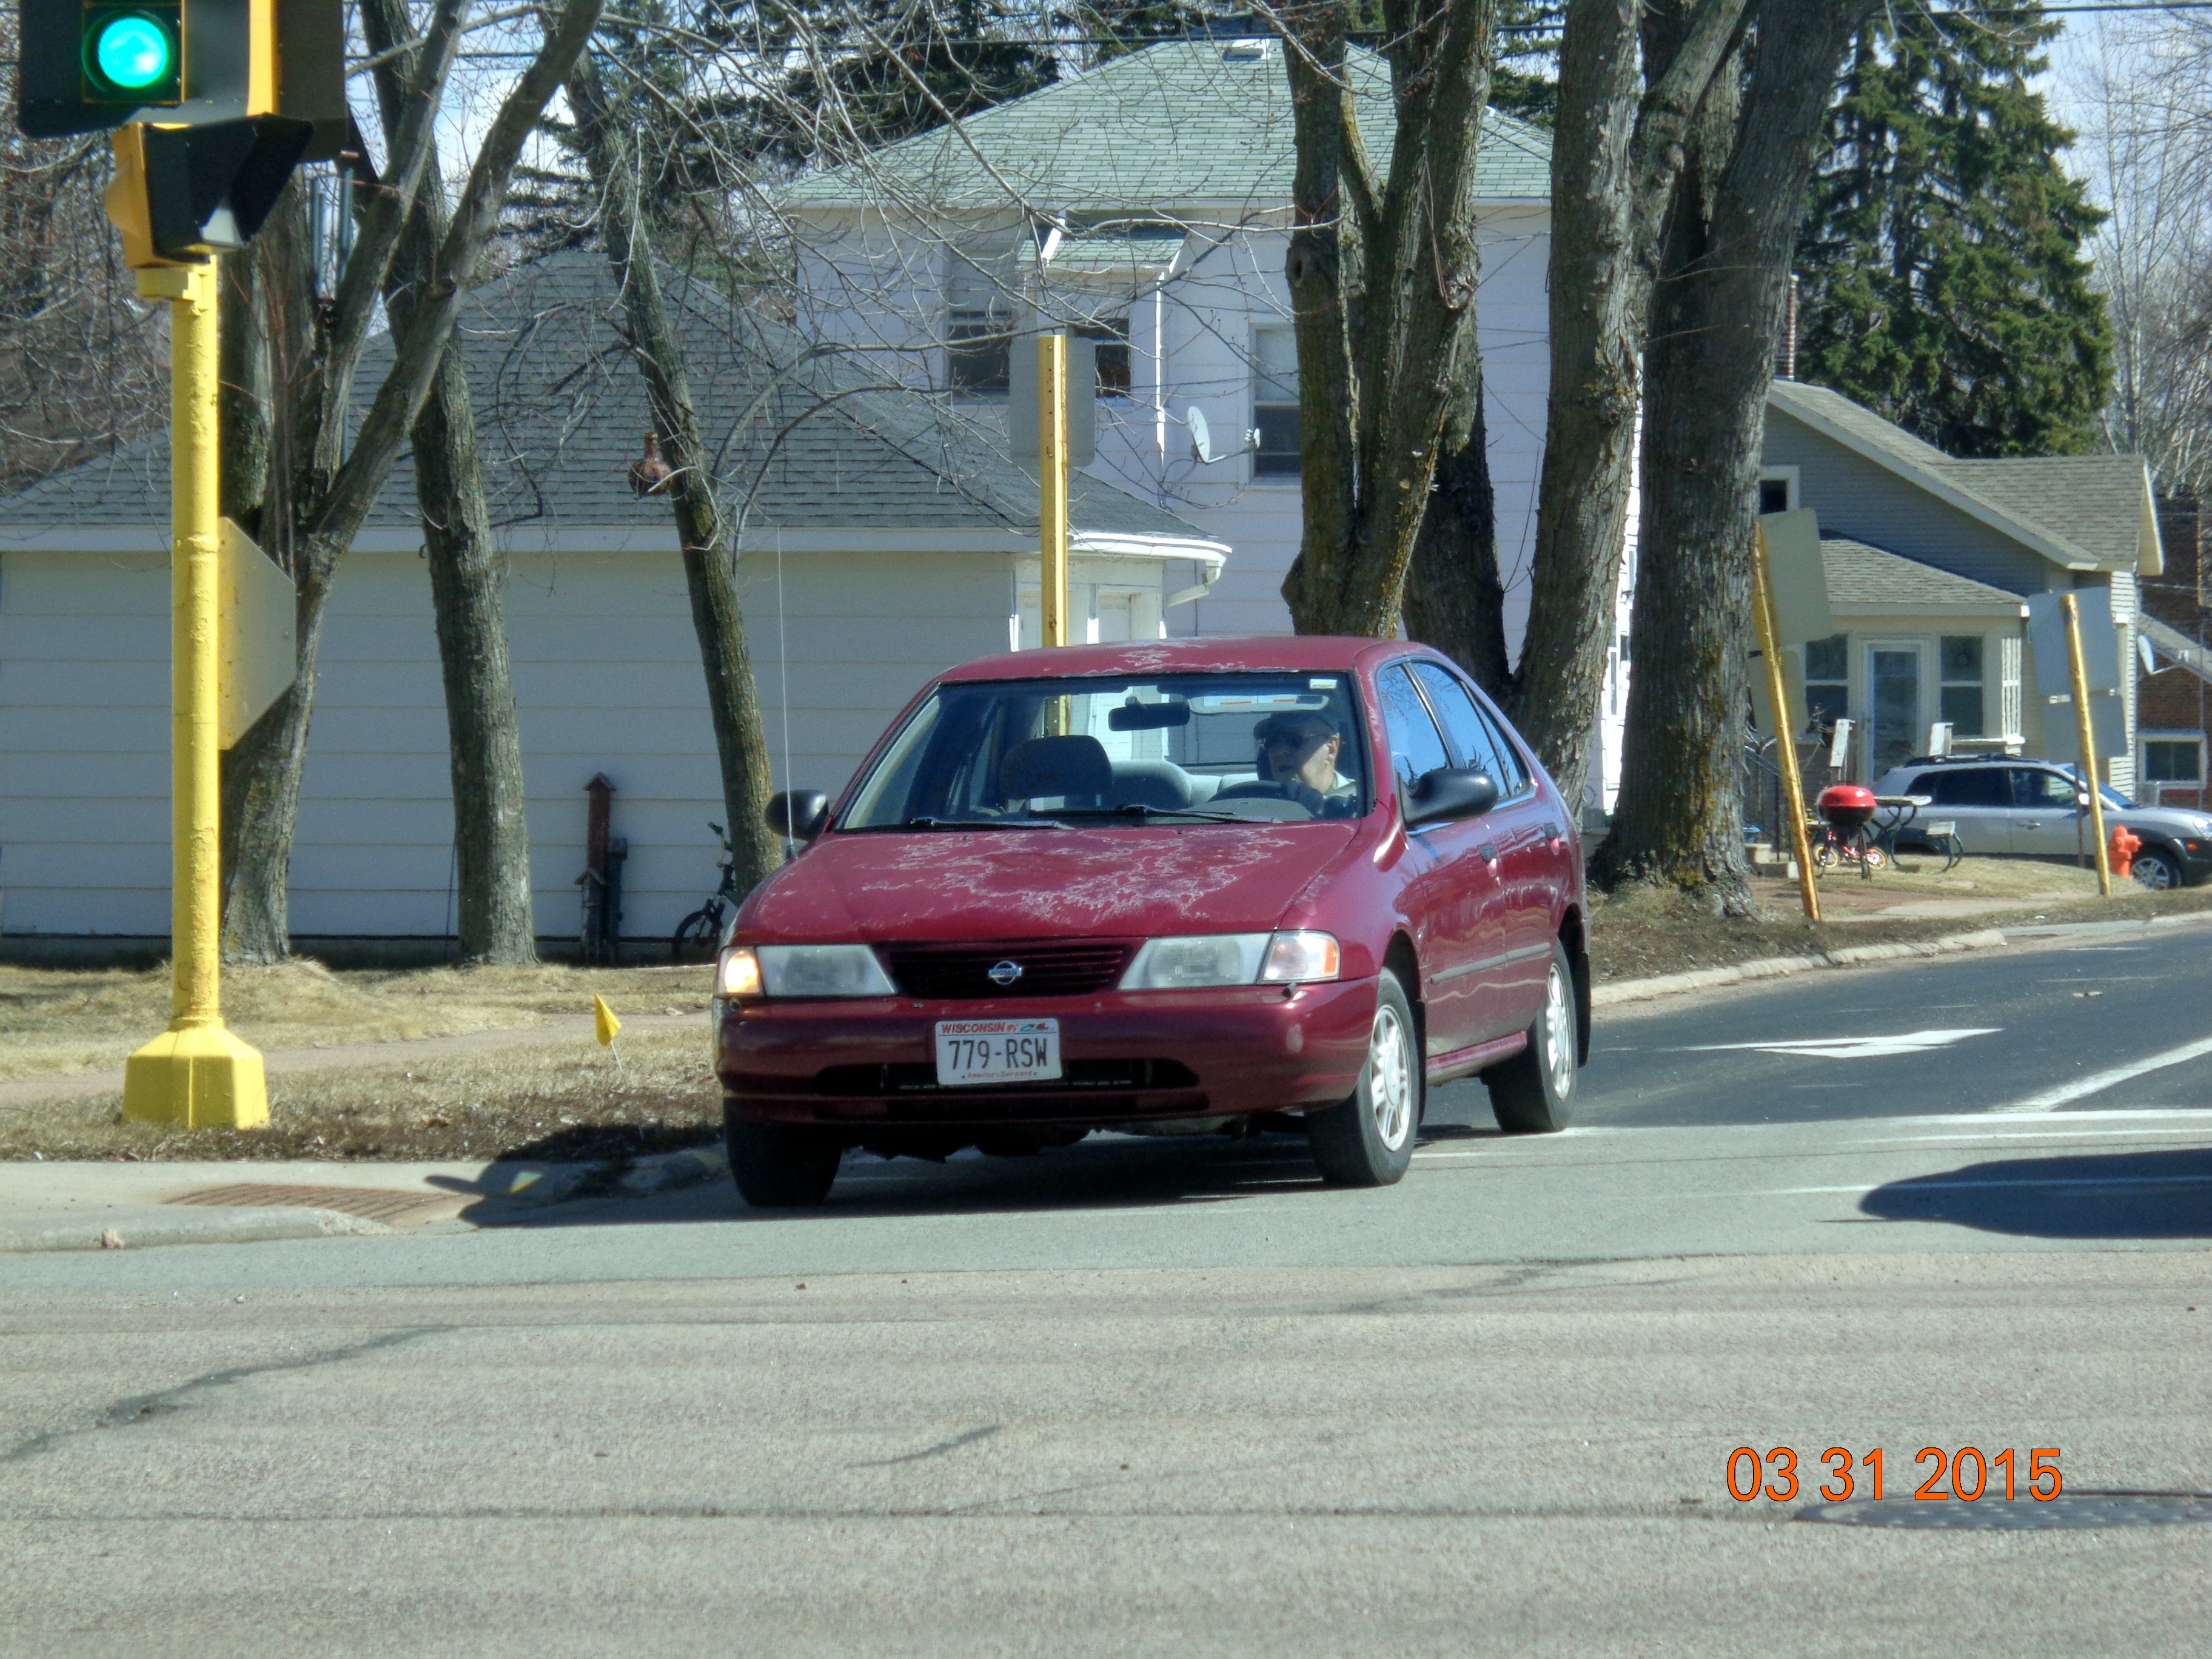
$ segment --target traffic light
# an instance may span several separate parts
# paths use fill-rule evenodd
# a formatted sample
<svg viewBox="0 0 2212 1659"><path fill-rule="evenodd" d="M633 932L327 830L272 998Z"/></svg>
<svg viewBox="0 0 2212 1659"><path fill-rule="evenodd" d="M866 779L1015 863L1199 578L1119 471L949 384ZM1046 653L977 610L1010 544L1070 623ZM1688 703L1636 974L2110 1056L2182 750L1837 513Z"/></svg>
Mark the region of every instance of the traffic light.
<svg viewBox="0 0 2212 1659"><path fill-rule="evenodd" d="M103 131L140 121L194 127L270 115L307 121L316 128L306 160L336 155L345 133L343 0L20 0L19 130L29 137L49 137Z"/></svg>
<svg viewBox="0 0 2212 1659"><path fill-rule="evenodd" d="M133 268L191 262L246 246L263 225L313 135L313 124L274 115L193 127L165 127L135 122L115 133L115 172L105 197L108 216L123 234L125 264Z"/></svg>

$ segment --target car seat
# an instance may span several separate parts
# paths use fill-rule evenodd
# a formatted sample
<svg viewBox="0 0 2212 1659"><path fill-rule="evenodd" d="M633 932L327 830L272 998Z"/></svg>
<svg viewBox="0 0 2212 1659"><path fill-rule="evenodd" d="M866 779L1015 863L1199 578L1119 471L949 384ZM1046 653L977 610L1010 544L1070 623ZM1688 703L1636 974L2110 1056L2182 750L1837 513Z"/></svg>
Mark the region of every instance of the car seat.
<svg viewBox="0 0 2212 1659"><path fill-rule="evenodd" d="M1103 805L1115 782L1113 767L1100 740L1089 735L1053 735L1030 739L1018 745L1008 757L1000 774L1003 793L1010 799L1031 801L1056 796L1067 808Z"/></svg>

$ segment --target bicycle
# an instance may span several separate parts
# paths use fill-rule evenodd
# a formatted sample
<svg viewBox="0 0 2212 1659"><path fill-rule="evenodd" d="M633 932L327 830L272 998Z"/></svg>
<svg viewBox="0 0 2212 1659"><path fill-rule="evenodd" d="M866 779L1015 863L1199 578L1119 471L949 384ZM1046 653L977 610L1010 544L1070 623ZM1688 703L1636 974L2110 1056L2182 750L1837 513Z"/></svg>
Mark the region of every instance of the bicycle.
<svg viewBox="0 0 2212 1659"><path fill-rule="evenodd" d="M735 856L726 828L710 822L709 827L720 839L724 856L719 866L720 885L704 904L682 919L672 938L672 962L710 959L720 946L726 913L742 896L737 890Z"/></svg>

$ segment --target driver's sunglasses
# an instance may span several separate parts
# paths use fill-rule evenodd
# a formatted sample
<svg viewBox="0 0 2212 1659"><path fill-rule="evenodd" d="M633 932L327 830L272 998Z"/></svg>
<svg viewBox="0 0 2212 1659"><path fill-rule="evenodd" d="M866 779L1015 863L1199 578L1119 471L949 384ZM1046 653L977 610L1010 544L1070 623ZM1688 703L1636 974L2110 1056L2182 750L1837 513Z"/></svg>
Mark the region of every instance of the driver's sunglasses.
<svg viewBox="0 0 2212 1659"><path fill-rule="evenodd" d="M1297 732L1273 732L1262 739L1262 747L1268 749L1302 750L1316 745L1332 734L1324 732L1310 729Z"/></svg>

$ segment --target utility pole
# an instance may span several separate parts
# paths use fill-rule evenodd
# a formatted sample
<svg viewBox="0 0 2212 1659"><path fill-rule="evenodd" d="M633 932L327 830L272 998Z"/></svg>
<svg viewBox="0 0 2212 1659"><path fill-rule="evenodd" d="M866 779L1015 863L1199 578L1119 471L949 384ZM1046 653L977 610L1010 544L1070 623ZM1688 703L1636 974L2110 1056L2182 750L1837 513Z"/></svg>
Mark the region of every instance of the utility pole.
<svg viewBox="0 0 2212 1659"><path fill-rule="evenodd" d="M2076 717L2077 732L2101 896L2112 896L2109 848L2106 843L2096 759L2094 723L2087 686L2087 677L2076 597L2070 592L2061 595L2060 606L2067 636L2073 702Z"/></svg>
<svg viewBox="0 0 2212 1659"><path fill-rule="evenodd" d="M1048 647L1067 646L1069 608L1067 338L1063 333L1048 332L1038 336L1038 440L1041 517L1041 644Z"/></svg>
<svg viewBox="0 0 2212 1659"><path fill-rule="evenodd" d="M116 169L105 201L143 297L168 303L172 366L173 811L172 1017L167 1030L128 1057L123 1100L127 1116L185 1127L258 1126L269 1118L262 1055L226 1029L220 1009L220 753L268 703L252 708L241 683L267 679L247 670L226 686L223 659L250 660L255 642L236 637L238 622L252 607L223 602L225 586L262 592L282 574L224 564L227 538L234 558L262 557L221 515L216 255L250 243L301 160L334 155L344 135L343 21L340 0L273 0L245 7L215 0L155 0L128 6L67 0L21 0L17 128L29 137L112 131Z"/></svg>
<svg viewBox="0 0 2212 1659"><path fill-rule="evenodd" d="M1811 857L1802 782L1791 729L1792 721L1781 653L1779 618L1773 595L1765 526L1755 526L1753 609L1778 741L1777 755L1784 787L1784 809L1790 820L1790 844L1797 869L1804 915L1817 924L1822 918Z"/></svg>

